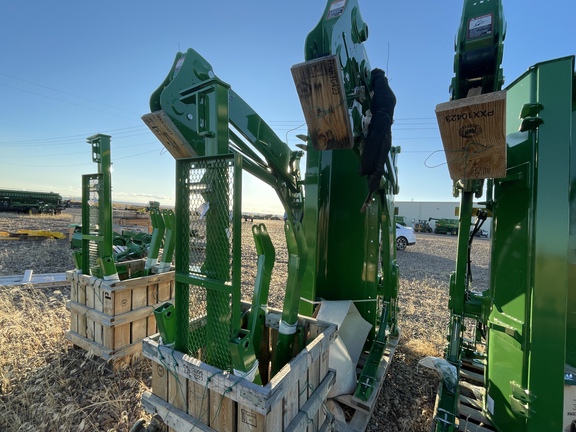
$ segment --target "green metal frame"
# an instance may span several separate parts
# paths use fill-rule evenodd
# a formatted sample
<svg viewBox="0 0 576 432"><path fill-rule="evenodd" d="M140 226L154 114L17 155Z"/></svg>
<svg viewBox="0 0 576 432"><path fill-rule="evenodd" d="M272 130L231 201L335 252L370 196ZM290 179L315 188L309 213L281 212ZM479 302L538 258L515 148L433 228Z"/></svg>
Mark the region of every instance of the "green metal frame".
<svg viewBox="0 0 576 432"><path fill-rule="evenodd" d="M149 213L152 227L153 227L152 236L148 253L147 259L144 270L144 275L150 275L154 265L157 265L159 254L166 226L160 210L155 208L151 208Z"/></svg>
<svg viewBox="0 0 576 432"><path fill-rule="evenodd" d="M398 334L396 319L398 280L395 243L394 196L398 191L396 160L401 149L392 147L381 189L365 213L359 212L368 192L366 180L358 176L359 148L363 139L362 128L363 117L370 105L369 79L371 71L363 43L368 36L368 29L360 14L357 0L348 0L338 9L338 3L329 0L322 18L306 40L306 60L330 54L338 54L346 92L343 102L348 106L356 148L318 153L308 144L305 180L301 181L300 162L303 151L292 151L252 109L225 83L218 78L207 61L192 49L177 55L168 76L151 98L150 106L153 113L161 112L173 125L168 127L181 146L195 156L176 161L176 288L175 311L177 326L175 349L195 355L222 369L252 370L263 324L262 309L267 296L273 252L262 230L255 239L259 255L258 275L247 328L241 328L240 293L240 248L239 244L241 197L241 170L245 170L274 188L287 213L286 231L289 254L288 277L279 342L275 350L272 370L276 372L291 359L298 313L311 316L317 299L354 300L361 315L374 326L365 347L371 362L362 375L370 382L359 394L362 399L370 396L389 334ZM207 196L228 182L230 175L214 175L204 164L233 160L234 183L217 198ZM224 215L224 207L214 210L214 202L223 202L225 196L234 202ZM202 177L191 181L192 170L206 170ZM203 311L195 316L192 304L203 304ZM220 268L222 250L226 250L226 264ZM196 258L197 249L205 250L205 257ZM232 248L222 247L230 240ZM226 219L229 211L232 215L231 222ZM229 222L235 227L229 233Z"/></svg>
<svg viewBox="0 0 576 432"><path fill-rule="evenodd" d="M575 160L576 143L573 134L576 106L574 56L536 64L507 88L508 169L506 178L494 181L494 232L492 248L491 285L492 306L488 322L487 369L487 413L498 430L533 431L563 430L565 364L576 366L574 348L576 308L573 301L576 291L576 280L574 276L574 195L571 190L576 183Z"/></svg>
<svg viewBox="0 0 576 432"><path fill-rule="evenodd" d="M330 300L353 300L361 315L373 326L365 345L365 349L371 355L362 373L363 382L359 385L355 396L367 400L375 382L377 367L382 364L382 352L389 334L398 334L396 314L398 286L398 270L396 262L394 208L394 195L398 193L396 160L401 148L392 146L387 163L381 189L365 213L360 212L364 199L368 194L366 180L358 175L359 145L362 141L362 119L371 102L369 81L371 69L363 43L368 38L368 28L361 16L357 0L348 0L341 9L335 8L335 2L328 2L319 23L305 39L305 60L309 61L327 55L337 55L342 68L345 93L356 146L352 149L316 151L311 143L307 147L307 162L305 184L306 195L303 224L308 250L308 260L301 293L300 314L311 315L314 310L314 302L319 298Z"/></svg>
<svg viewBox="0 0 576 432"><path fill-rule="evenodd" d="M462 16L455 47L454 72L450 88L452 101L467 97L472 89L482 94L500 90L503 83L503 73L500 67L503 54L503 46L506 30L501 0L478 2L474 0L464 0ZM486 323L490 302L490 293L478 294L471 290L468 264L469 252L471 245L470 235L474 205L474 197L481 198L484 185L482 180L462 179L454 183L453 194L461 197L457 246L456 267L450 277L449 292L450 296L448 306L450 313L448 340L445 357L454 368L459 382L462 360L466 357L472 361L477 357L475 342L481 338L480 331ZM459 410L459 389L452 391L444 380L440 384L436 418L436 431L453 431L456 426ZM472 343L464 342L465 318L470 318L478 322L477 333ZM486 203L489 208L491 203Z"/></svg>
<svg viewBox="0 0 576 432"><path fill-rule="evenodd" d="M175 247L175 233L176 217L174 211L170 209L164 209L161 213L165 228L165 233L163 251L159 263L159 271L162 272L169 271L173 260Z"/></svg>
<svg viewBox="0 0 576 432"><path fill-rule="evenodd" d="M177 329L175 350L192 354L193 336L188 324L192 318L206 316L205 343L203 361L228 371L231 367L228 343L231 337L240 330L241 238L241 206L239 200L241 196L241 157L229 155L177 160L176 166L178 190L176 201L176 258L175 317ZM192 231L201 224L204 228L205 243L201 246L194 243L194 236L200 235ZM199 216L196 211L200 198L211 205L205 216ZM192 310L193 304L198 310ZM189 316L196 311L196 316Z"/></svg>
<svg viewBox="0 0 576 432"><path fill-rule="evenodd" d="M81 256L75 258L76 262L81 263L81 269L84 274L91 274L111 280L118 279L118 274L113 256L112 204L111 169L111 158L110 135L98 134L87 138L87 142L91 147L93 162L97 163L99 173L84 175L82 179L82 239Z"/></svg>
<svg viewBox="0 0 576 432"><path fill-rule="evenodd" d="M456 268L450 279L450 328L446 359L455 366L459 380L462 361L478 359L485 364L485 388L484 412L498 432L563 430L565 365L576 365L576 260L574 252L576 226L574 186L576 177L574 122L576 107L574 56L536 64L506 89L507 174L505 178L488 180L486 206L493 214L490 286L482 295L470 291L470 280L467 267L470 244L468 229L473 212L472 199L482 195L483 181L459 181L454 190L461 194L460 221ZM453 98L466 97L469 89L480 84L483 93L498 90L502 80L501 62L504 28L501 3L466 1L464 9L455 61L455 75L451 87ZM436 431L453 431L457 429L459 392L452 392L441 382L436 417ZM477 41L472 45L463 40L476 13L480 16L488 16L502 25L484 38L484 45ZM470 343L463 341L464 321L467 317L478 323L475 340ZM483 73L478 77L461 67L461 58L475 61L474 73ZM485 335L486 354L475 353L475 342L483 340ZM482 55L492 52L484 66L480 69ZM463 51L472 50L468 57Z"/></svg>

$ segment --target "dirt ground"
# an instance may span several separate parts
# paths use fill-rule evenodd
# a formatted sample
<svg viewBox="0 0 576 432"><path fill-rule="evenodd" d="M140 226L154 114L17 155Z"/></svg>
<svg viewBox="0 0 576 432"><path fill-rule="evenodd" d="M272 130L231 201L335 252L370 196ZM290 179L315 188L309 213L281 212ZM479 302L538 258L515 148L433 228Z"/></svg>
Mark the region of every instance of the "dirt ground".
<svg viewBox="0 0 576 432"><path fill-rule="evenodd" d="M70 314L64 305L69 298L69 288L65 286L48 288L0 286L0 424L0 430L19 431L126 431L141 417L150 418L141 407L140 396L151 385L151 368L147 360L117 372L109 371L99 359L87 358L85 352L72 346L64 337L64 332L69 329ZM430 431L438 379L433 372L417 367L418 360L426 356L442 356L448 318L448 280L455 263L456 237L430 234L417 234L417 243L398 253L397 259L400 270L399 322L401 339L367 430L390 432ZM69 242L65 240L0 241L0 276L24 274L30 268L36 273L60 273L73 268ZM52 230L67 234L72 215L64 213L58 216L32 216L0 213L0 231L14 232L18 229ZM281 287L288 256L285 251L281 221L266 221L277 254L272 286ZM474 285L481 289L488 281L490 241L478 239L472 250ZM256 271L256 255L249 223L244 223L243 260L244 293L248 293ZM280 289L271 294L271 306L281 306L283 295Z"/></svg>

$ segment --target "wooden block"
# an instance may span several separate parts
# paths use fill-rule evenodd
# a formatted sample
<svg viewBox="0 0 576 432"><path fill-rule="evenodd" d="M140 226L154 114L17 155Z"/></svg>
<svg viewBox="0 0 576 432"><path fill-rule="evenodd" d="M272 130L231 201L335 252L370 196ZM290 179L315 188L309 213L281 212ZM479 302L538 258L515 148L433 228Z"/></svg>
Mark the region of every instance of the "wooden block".
<svg viewBox="0 0 576 432"><path fill-rule="evenodd" d="M153 305L158 303L158 284L151 284L147 286L148 294L148 305ZM148 336L155 334L158 331L157 328L155 316L152 314L148 319L147 330ZM173 296L170 298L174 298Z"/></svg>
<svg viewBox="0 0 576 432"><path fill-rule="evenodd" d="M168 371L168 402L174 406L186 412L187 406L187 395L188 397L187 381L184 377L180 376L173 371Z"/></svg>
<svg viewBox="0 0 576 432"><path fill-rule="evenodd" d="M150 336L155 334L158 333L155 316L154 315L150 315L147 319L147 336Z"/></svg>
<svg viewBox="0 0 576 432"><path fill-rule="evenodd" d="M266 432L265 423L265 416L253 410L246 406L238 405L238 415L236 432Z"/></svg>
<svg viewBox="0 0 576 432"><path fill-rule="evenodd" d="M312 363L308 370L308 397L311 397L312 395L317 389L320 382L319 373L320 375L320 358L316 358ZM316 432L319 424L319 415L317 411L312 418L313 422L307 427L307 432Z"/></svg>
<svg viewBox="0 0 576 432"><path fill-rule="evenodd" d="M71 283L70 302L78 302L78 284L79 284L77 271L70 271L65 274L67 278ZM72 332L77 333L78 331L78 315L75 311L71 310L70 329Z"/></svg>
<svg viewBox="0 0 576 432"><path fill-rule="evenodd" d="M282 404L278 403L271 407L270 412L266 416L266 422L265 427L267 431L278 431L282 430Z"/></svg>
<svg viewBox="0 0 576 432"><path fill-rule="evenodd" d="M70 325L70 330L75 333L78 333L78 315L76 312L72 311L71 310Z"/></svg>
<svg viewBox="0 0 576 432"><path fill-rule="evenodd" d="M315 150L350 149L354 144L348 106L338 59L335 54L294 65L291 70L299 98L308 127L308 132Z"/></svg>
<svg viewBox="0 0 576 432"><path fill-rule="evenodd" d="M234 432L236 428L236 413L234 400L230 399L223 395L216 392L210 392L209 401L210 399L210 427L219 432Z"/></svg>
<svg viewBox="0 0 576 432"><path fill-rule="evenodd" d="M455 180L468 179L502 178L506 176L506 91L499 91L442 103L436 106L436 113L451 178Z"/></svg>
<svg viewBox="0 0 576 432"><path fill-rule="evenodd" d="M131 323L127 323L122 325L116 326L113 329L113 345L112 345L114 349L119 349L130 344L131 334Z"/></svg>
<svg viewBox="0 0 576 432"><path fill-rule="evenodd" d="M134 311L147 307L147 287L143 285L132 290L132 303L131 310ZM147 336L147 319L141 319L133 322L131 330L131 342L135 342L142 339Z"/></svg>
<svg viewBox="0 0 576 432"><path fill-rule="evenodd" d="M115 291L114 302L114 310L112 315L114 316L118 315L122 313L128 312L131 310L132 302L132 291L127 289L123 290Z"/></svg>
<svg viewBox="0 0 576 432"><path fill-rule="evenodd" d="M103 312L108 315L113 316L115 315L114 307L115 303L115 299L110 292L106 291L103 291L103 296L102 294L103 302Z"/></svg>
<svg viewBox="0 0 576 432"><path fill-rule="evenodd" d="M117 349L130 344L131 342L131 323L127 323L120 325L114 327L113 348ZM114 316L130 311L131 307L131 290L115 291L114 310Z"/></svg>
<svg viewBox="0 0 576 432"><path fill-rule="evenodd" d="M298 408L301 409L304 405L308 399L308 375L306 372L305 374L301 375L299 379L298 388L299 388L298 399Z"/></svg>
<svg viewBox="0 0 576 432"><path fill-rule="evenodd" d="M71 289L70 300L76 302L78 302L78 288L79 280L77 271L72 271L74 272L67 272L67 277L71 282Z"/></svg>
<svg viewBox="0 0 576 432"><path fill-rule="evenodd" d="M94 287L90 286L86 286L86 301L85 303L87 308L93 309L95 305L95 294ZM94 340L95 336L95 325L94 320L87 317L86 320L86 337L89 339Z"/></svg>
<svg viewBox="0 0 576 432"><path fill-rule="evenodd" d="M74 302L78 302L78 295L79 273L78 269L73 271L66 271L66 279L70 281L71 286L70 295L70 301ZM79 332L78 331L78 317L77 312L71 311L70 324L70 330L75 333Z"/></svg>
<svg viewBox="0 0 576 432"><path fill-rule="evenodd" d="M283 399L283 424L288 425L294 418L298 412L299 408L298 399L298 382L297 380L293 382L288 382L284 384L290 386L289 390Z"/></svg>
<svg viewBox="0 0 576 432"><path fill-rule="evenodd" d="M170 300L172 298L171 296L170 283L159 283L158 286L158 302L162 302Z"/></svg>
<svg viewBox="0 0 576 432"><path fill-rule="evenodd" d="M329 352L330 351L326 350L321 353L320 358L320 362L319 369L320 371L319 378L320 382L327 374L329 369ZM323 410L318 411L319 419L319 425L324 424L325 420L326 420L326 416Z"/></svg>
<svg viewBox="0 0 576 432"><path fill-rule="evenodd" d="M207 386L190 381L188 383L188 413L192 416L198 419L203 423L207 425L209 422L210 414L209 410L210 404L209 405L210 391Z"/></svg>
<svg viewBox="0 0 576 432"><path fill-rule="evenodd" d="M167 402L168 396L168 372L165 366L158 363L152 363L152 389L154 394Z"/></svg>
<svg viewBox="0 0 576 432"><path fill-rule="evenodd" d="M77 330L78 334L84 337L86 336L86 332L87 322L85 314L79 314L77 322ZM77 293L78 303L85 305L86 303L86 286L82 284L79 284Z"/></svg>
<svg viewBox="0 0 576 432"><path fill-rule="evenodd" d="M142 119L168 151L175 159L187 158L197 156L197 154L189 143L169 117L161 110L144 115Z"/></svg>
<svg viewBox="0 0 576 432"><path fill-rule="evenodd" d="M94 307L95 311L103 312L103 293L101 288L95 288L94 291L95 296L94 297ZM95 321L94 337L94 341L99 344L103 344L103 337L104 329L102 324Z"/></svg>

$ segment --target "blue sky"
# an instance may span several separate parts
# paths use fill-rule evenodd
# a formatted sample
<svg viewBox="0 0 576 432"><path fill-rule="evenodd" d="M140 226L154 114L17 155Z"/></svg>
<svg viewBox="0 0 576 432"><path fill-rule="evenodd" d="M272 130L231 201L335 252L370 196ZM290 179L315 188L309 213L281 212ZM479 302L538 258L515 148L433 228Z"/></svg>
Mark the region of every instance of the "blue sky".
<svg viewBox="0 0 576 432"><path fill-rule="evenodd" d="M65 197L80 196L81 175L95 172L86 138L96 133L112 135L113 200L146 203L150 198L172 206L174 194L174 160L144 124L140 116L149 112L149 97L167 75L176 53L193 47L212 64L216 74L225 81L294 149L299 140L294 135L307 131L289 68L304 60L304 39L320 20L326 0L295 0L288 2L256 0L213 0L209 2L128 0L90 2L63 0L50 1L5 1L0 19L1 60L0 70L0 187L60 192ZM362 15L370 30L366 48L372 67L385 68L397 100L392 140L403 149L399 157L400 192L397 201L452 201L451 185L434 114L436 104L449 100L448 87L453 74L454 41L462 10L462 1L403 1L359 0ZM576 54L574 23L576 4L573 0L550 0L544 3L514 0L503 3L507 29L503 65L506 86L536 62ZM247 177L245 181L244 210L282 213L272 188Z"/></svg>

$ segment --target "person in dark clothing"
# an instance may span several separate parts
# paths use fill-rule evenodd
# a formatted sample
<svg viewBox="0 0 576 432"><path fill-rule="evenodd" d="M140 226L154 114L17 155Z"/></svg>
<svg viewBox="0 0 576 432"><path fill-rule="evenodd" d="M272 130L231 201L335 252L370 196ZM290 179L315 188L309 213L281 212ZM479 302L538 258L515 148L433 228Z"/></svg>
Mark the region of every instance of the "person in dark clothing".
<svg viewBox="0 0 576 432"><path fill-rule="evenodd" d="M360 171L360 176L367 176L369 195L366 202L371 200L372 194L378 190L380 180L384 172L384 166L392 145L391 130L396 102L396 98L389 85L385 72L382 69L376 68L371 71L371 84L373 95L370 109L372 117L368 127L368 132L366 137L364 150L361 156ZM365 210L366 203L362 210Z"/></svg>

